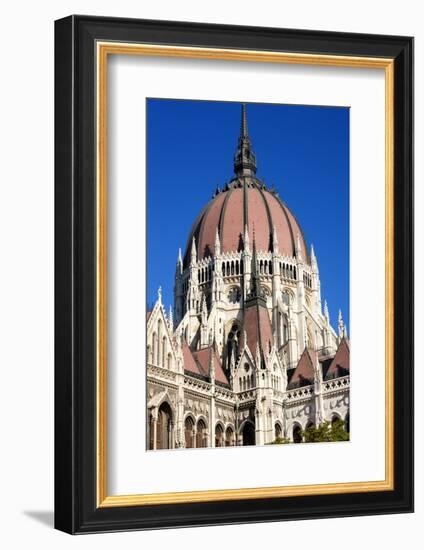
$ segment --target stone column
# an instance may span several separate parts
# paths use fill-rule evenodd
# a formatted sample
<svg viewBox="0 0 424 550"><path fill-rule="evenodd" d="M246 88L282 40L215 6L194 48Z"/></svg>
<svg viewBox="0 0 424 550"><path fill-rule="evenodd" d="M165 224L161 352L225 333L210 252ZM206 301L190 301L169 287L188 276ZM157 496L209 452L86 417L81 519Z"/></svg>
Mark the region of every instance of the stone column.
<svg viewBox="0 0 424 550"><path fill-rule="evenodd" d="M152 411L152 415L153 433L153 450L156 450L157 444L157 431L158 413L158 409L156 406Z"/></svg>

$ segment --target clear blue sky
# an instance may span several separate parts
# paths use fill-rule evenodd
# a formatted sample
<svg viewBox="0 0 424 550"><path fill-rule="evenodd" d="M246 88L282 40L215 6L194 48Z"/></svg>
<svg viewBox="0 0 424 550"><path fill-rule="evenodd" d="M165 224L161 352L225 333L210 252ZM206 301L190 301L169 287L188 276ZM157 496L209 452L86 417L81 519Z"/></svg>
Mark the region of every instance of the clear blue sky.
<svg viewBox="0 0 424 550"><path fill-rule="evenodd" d="M304 232L308 247L313 243L320 271L322 300L327 299L331 323L336 329L338 311L341 307L345 322L349 325L349 109L337 107L259 104L247 104L249 132L257 158L258 176L270 187L275 186L283 200L294 213ZM217 185L221 187L233 176L233 159L239 132L241 107L240 103L179 100L147 99L147 277L148 305L156 301L158 285L162 286L163 301L167 309L173 302L173 285L176 261L179 247L184 251L191 226L201 209L210 199Z"/></svg>

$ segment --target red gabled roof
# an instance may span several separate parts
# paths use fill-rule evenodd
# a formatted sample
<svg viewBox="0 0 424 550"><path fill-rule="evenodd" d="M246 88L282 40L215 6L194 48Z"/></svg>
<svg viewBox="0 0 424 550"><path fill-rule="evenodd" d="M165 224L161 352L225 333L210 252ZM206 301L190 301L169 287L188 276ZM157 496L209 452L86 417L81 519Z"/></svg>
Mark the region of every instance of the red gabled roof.
<svg viewBox="0 0 424 550"><path fill-rule="evenodd" d="M184 370L191 372L198 375L204 375L198 364L195 360L189 347L185 341L184 341L182 345L182 350L184 366Z"/></svg>
<svg viewBox="0 0 424 550"><path fill-rule="evenodd" d="M289 388L313 384L314 382L314 363L316 360L316 352L305 348L293 373L290 379Z"/></svg>
<svg viewBox="0 0 424 550"><path fill-rule="evenodd" d="M245 310L243 327L246 332L247 344L254 358L255 356L258 343L262 344L262 351L268 353L270 348L273 344L272 329L268 312L264 307L259 306L255 306L249 307Z"/></svg>
<svg viewBox="0 0 424 550"><path fill-rule="evenodd" d="M324 378L327 379L337 377L345 376L349 374L350 368L350 352L349 345L345 338L343 338L340 343L335 355L328 369L324 375Z"/></svg>
<svg viewBox="0 0 424 550"><path fill-rule="evenodd" d="M215 380L221 383L229 385L229 382L226 376L222 367L220 359L213 345L209 347L197 351L191 352L199 368L205 376L210 376L210 365L211 353L212 355L212 359L215 369Z"/></svg>
<svg viewBox="0 0 424 550"><path fill-rule="evenodd" d="M200 350L192 352L193 357L197 364L201 373L205 376L209 376L209 366L210 352L210 348L205 348Z"/></svg>

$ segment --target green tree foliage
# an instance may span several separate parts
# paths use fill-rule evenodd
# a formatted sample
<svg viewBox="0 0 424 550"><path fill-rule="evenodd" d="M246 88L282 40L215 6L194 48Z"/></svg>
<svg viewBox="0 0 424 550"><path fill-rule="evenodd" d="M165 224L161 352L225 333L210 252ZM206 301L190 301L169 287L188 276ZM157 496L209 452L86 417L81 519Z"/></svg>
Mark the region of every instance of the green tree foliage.
<svg viewBox="0 0 424 550"><path fill-rule="evenodd" d="M304 441L308 443L319 442L349 441L349 433L345 429L343 420L337 420L332 424L327 421L317 427L313 426L308 427L307 429L303 431L303 435Z"/></svg>
<svg viewBox="0 0 424 550"><path fill-rule="evenodd" d="M345 429L345 422L339 419L332 424L327 421L317 427L311 426L302 432L303 441L307 443L326 442L347 441L350 439L349 434ZM269 444L286 444L291 443L290 439L285 437L278 437Z"/></svg>
<svg viewBox="0 0 424 550"><path fill-rule="evenodd" d="M269 444L286 444L290 443L290 439L289 439L285 437L278 437L273 441Z"/></svg>

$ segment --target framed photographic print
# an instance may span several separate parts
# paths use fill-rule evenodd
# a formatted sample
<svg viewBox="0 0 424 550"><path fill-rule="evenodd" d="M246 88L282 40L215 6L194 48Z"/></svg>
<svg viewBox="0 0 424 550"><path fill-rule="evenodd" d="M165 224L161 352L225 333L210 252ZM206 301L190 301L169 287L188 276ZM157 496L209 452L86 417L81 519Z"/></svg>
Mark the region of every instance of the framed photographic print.
<svg viewBox="0 0 424 550"><path fill-rule="evenodd" d="M404 512L413 510L413 223L412 106L413 39L402 37L73 16L55 22L55 210L56 214L55 527L77 533Z"/></svg>

